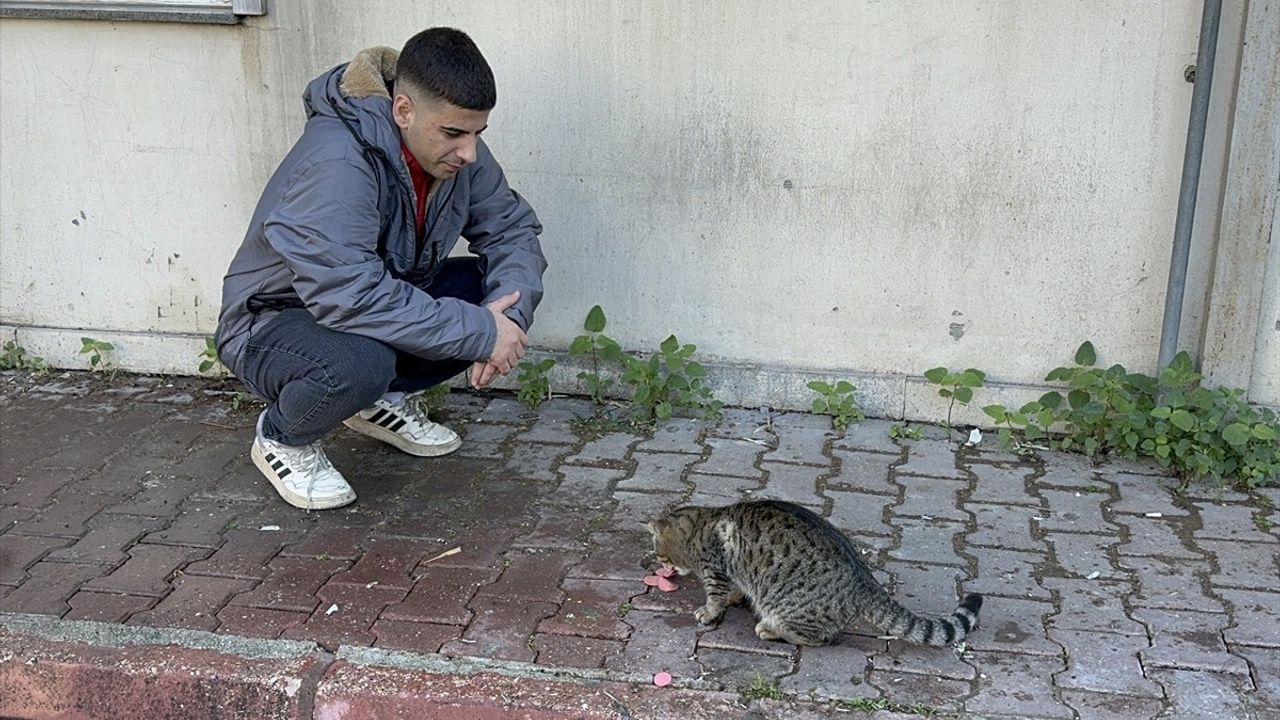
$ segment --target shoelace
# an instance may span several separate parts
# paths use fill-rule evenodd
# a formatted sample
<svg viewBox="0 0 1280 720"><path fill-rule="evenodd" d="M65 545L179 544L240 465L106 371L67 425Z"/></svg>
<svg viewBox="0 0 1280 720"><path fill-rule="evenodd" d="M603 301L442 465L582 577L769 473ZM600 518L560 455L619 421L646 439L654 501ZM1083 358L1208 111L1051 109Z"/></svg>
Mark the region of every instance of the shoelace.
<svg viewBox="0 0 1280 720"><path fill-rule="evenodd" d="M310 478L307 485L306 493L308 506L313 505L313 490L320 473L333 468L326 455L322 452L319 443L314 443L303 448L298 457L300 464L310 471Z"/></svg>
<svg viewBox="0 0 1280 720"><path fill-rule="evenodd" d="M406 419L406 423L409 427L412 435L417 439L422 439L426 436L427 427L430 423L428 416L429 410L421 394L413 394L405 397L401 402L402 413Z"/></svg>

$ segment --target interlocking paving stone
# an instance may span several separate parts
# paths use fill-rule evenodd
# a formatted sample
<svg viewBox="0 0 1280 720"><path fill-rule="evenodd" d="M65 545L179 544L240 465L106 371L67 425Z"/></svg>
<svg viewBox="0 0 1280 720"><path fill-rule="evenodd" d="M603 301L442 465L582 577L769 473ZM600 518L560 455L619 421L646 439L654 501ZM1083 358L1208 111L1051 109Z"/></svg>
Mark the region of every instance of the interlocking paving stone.
<svg viewBox="0 0 1280 720"><path fill-rule="evenodd" d="M639 436L624 432L611 432L593 440L587 441L577 454L566 457L564 463L590 465L606 463L618 463L625 462L633 446L637 445L642 440Z"/></svg>
<svg viewBox="0 0 1280 720"><path fill-rule="evenodd" d="M784 501L819 509L824 505L825 501L816 488L820 477L830 469L812 466L775 463L762 463L761 467L768 473L768 480L762 489L754 493L756 497Z"/></svg>
<svg viewBox="0 0 1280 720"><path fill-rule="evenodd" d="M1074 712L1054 697L1052 674L1063 669L1062 659L1018 654L974 652L970 660L980 673L975 694L963 703L968 712L1008 714L1021 717L1074 718Z"/></svg>
<svg viewBox="0 0 1280 720"><path fill-rule="evenodd" d="M0 507L0 535L15 529L22 523L34 515L37 510L10 506L8 507Z"/></svg>
<svg viewBox="0 0 1280 720"><path fill-rule="evenodd" d="M471 620L471 612L467 606L479 587L494 582L501 572L497 569L458 568L425 566L418 575L416 584L403 601L388 606L380 616L385 620L448 625L465 625Z"/></svg>
<svg viewBox="0 0 1280 720"><path fill-rule="evenodd" d="M1210 583L1216 587L1270 590L1280 586L1280 548L1273 544L1199 540L1196 545L1213 555L1219 570L1209 576Z"/></svg>
<svg viewBox="0 0 1280 720"><path fill-rule="evenodd" d="M877 689L886 700L905 705L925 705L939 711L954 713L958 712L964 699L973 692L973 682L932 677L920 674L896 672L873 671L868 672L868 681L871 686Z"/></svg>
<svg viewBox="0 0 1280 720"><path fill-rule="evenodd" d="M1157 512L1166 517L1188 516L1188 511L1176 504L1164 480L1147 476L1105 471L1099 475L1114 484L1119 490L1120 498L1109 505L1113 513L1144 515Z"/></svg>
<svg viewBox="0 0 1280 720"><path fill-rule="evenodd" d="M844 634L836 644L825 646L809 646L798 648L798 658L794 674L781 678L780 689L785 692L804 696L813 691L820 696L834 698L873 698L881 696L879 690L868 683L866 677L872 655L885 652L886 642L856 635Z"/></svg>
<svg viewBox="0 0 1280 720"><path fill-rule="evenodd" d="M463 444L459 451L462 455L474 457L487 457L500 455L498 448L512 438L518 431L518 427L512 425L478 422L473 422L455 429L463 439Z"/></svg>
<svg viewBox="0 0 1280 720"><path fill-rule="evenodd" d="M581 561L583 555L573 552L559 552L514 550L506 555L507 564L498 580L479 588L477 595L517 597L533 602L561 603L565 596L560 584L569 567Z"/></svg>
<svg viewBox="0 0 1280 720"><path fill-rule="evenodd" d="M162 526L164 521L158 518L135 518L123 522L111 516L101 514L89 521L89 531L73 544L51 552L47 557L51 560L63 562L81 562L113 567L128 559L126 549L141 536Z"/></svg>
<svg viewBox="0 0 1280 720"><path fill-rule="evenodd" d="M1118 516L1115 522L1127 530L1129 539L1116 547L1119 555L1146 556L1158 556L1168 558L1179 558L1198 559L1203 557L1202 553L1188 547L1175 531L1170 521L1160 518Z"/></svg>
<svg viewBox="0 0 1280 720"><path fill-rule="evenodd" d="M584 560L571 565L566 577L574 578L624 580L637 580L647 574L643 566L644 556L651 551L652 546L649 533L621 533L607 532L595 533L590 536L592 547Z"/></svg>
<svg viewBox="0 0 1280 720"><path fill-rule="evenodd" d="M20 526L20 531L27 535L45 535L72 538L78 538L83 534L86 522L114 500L112 496L87 493L68 493L53 499L49 504Z"/></svg>
<svg viewBox="0 0 1280 720"><path fill-rule="evenodd" d="M1039 523L1039 527L1045 531L1114 534L1118 532L1118 528L1103 518L1100 505L1107 496L1096 493L1087 493L1068 491L1042 490L1040 494L1048 503L1049 511Z"/></svg>
<svg viewBox="0 0 1280 720"><path fill-rule="evenodd" d="M924 439L913 443L908 447L907 462L897 468L897 473L911 475L964 480L968 476L956 466L955 446L950 441Z"/></svg>
<svg viewBox="0 0 1280 720"><path fill-rule="evenodd" d="M932 565L898 561L885 562L882 568L893 576L893 593L896 600L914 613L926 615L949 615L958 606L957 581L968 579L968 571L957 567Z"/></svg>
<svg viewBox="0 0 1280 720"><path fill-rule="evenodd" d="M968 501L1002 505L1027 505L1041 508L1042 501L1027 491L1027 479L1033 475L1033 469L1022 465L1009 467L975 464L969 467L969 471L977 478L969 497Z"/></svg>
<svg viewBox="0 0 1280 720"><path fill-rule="evenodd" d="M959 524L934 520L894 517L890 524L898 528L901 534L900 546L890 551L889 555L899 560L924 562L940 564L966 565L967 563L956 554L953 541L956 535L964 531L964 526Z"/></svg>
<svg viewBox="0 0 1280 720"><path fill-rule="evenodd" d="M770 656L711 648L699 648L696 652L696 659L703 666L702 679L714 683L718 683L728 690L741 689L762 682L768 685L775 685L780 677L793 672L794 662L790 656Z"/></svg>
<svg viewBox="0 0 1280 720"><path fill-rule="evenodd" d="M368 646L373 644L376 638L371 629L374 623L386 606L402 601L408 591L398 588L329 582L315 593L320 601L305 624L291 627L282 634L284 638L315 641L332 650L338 645L349 644Z"/></svg>
<svg viewBox="0 0 1280 720"><path fill-rule="evenodd" d="M207 575L253 579L262 579L268 575L267 564L284 545L297 538L297 534L274 531L264 531L254 528L228 530L225 534L226 542L206 559L191 563L183 572L190 574Z"/></svg>
<svg viewBox="0 0 1280 720"><path fill-rule="evenodd" d="M228 605L218 612L219 625L215 631L226 634L274 639L278 638L287 630L305 623L309 616L309 612L301 612Z"/></svg>
<svg viewBox="0 0 1280 720"><path fill-rule="evenodd" d="M773 418L773 432L777 439L777 447L764 455L765 462L782 462L829 467L833 461L822 452L827 439L834 434L830 418L818 415L795 413L784 413Z"/></svg>
<svg viewBox="0 0 1280 720"><path fill-rule="evenodd" d="M694 486L694 490L685 504L699 506L721 506L753 498L762 485L761 480L728 476L704 475L697 473L689 473L686 480Z"/></svg>
<svg viewBox="0 0 1280 720"><path fill-rule="evenodd" d="M900 456L837 449L832 451L832 455L839 462L839 469L826 480L827 489L838 489L897 496L900 492L899 488L889 480L890 467L900 461Z"/></svg>
<svg viewBox="0 0 1280 720"><path fill-rule="evenodd" d="M191 562L204 558L210 553L207 549L199 548L139 544L130 549L128 561L110 573L87 583L86 589L158 596L167 595L172 589L170 582L178 571Z"/></svg>
<svg viewBox="0 0 1280 720"><path fill-rule="evenodd" d="M1154 720L1164 708L1158 699L1133 697L1106 693L1096 693L1068 690L1063 690L1060 695L1066 704L1076 710L1081 720Z"/></svg>
<svg viewBox="0 0 1280 720"><path fill-rule="evenodd" d="M1202 720L1222 718L1250 718L1241 696L1252 688L1252 684L1246 676L1184 670L1152 670L1150 676L1164 688L1170 706L1166 712L1160 716L1161 720Z"/></svg>
<svg viewBox="0 0 1280 720"><path fill-rule="evenodd" d="M617 483L617 490L667 492L682 493L687 490L687 485L681 478L692 459L687 455L668 453L638 453L635 457L636 467L629 477Z"/></svg>
<svg viewBox="0 0 1280 720"><path fill-rule="evenodd" d="M1048 632L1051 639L1059 643L1066 649L1067 670L1055 676L1056 685L1062 688L1158 698L1162 697L1159 685L1145 678L1138 654L1149 647L1146 636L1070 630L1052 629Z"/></svg>
<svg viewBox="0 0 1280 720"><path fill-rule="evenodd" d="M828 520L836 527L848 533L874 534L887 536L894 534L894 529L884 519L884 509L897 502L897 498L891 496L839 491L828 491L828 496L833 502Z"/></svg>
<svg viewBox="0 0 1280 720"><path fill-rule="evenodd" d="M438 544L424 557L418 568L419 573L424 565L452 567L490 568L500 566L513 541L517 529L510 524L496 523L488 526L471 527L461 531L449 533L446 542ZM458 547L459 553L441 557L440 554Z"/></svg>
<svg viewBox="0 0 1280 720"><path fill-rule="evenodd" d="M509 424L518 424L531 419L534 415L512 397L491 397L485 407L475 418L475 422Z"/></svg>
<svg viewBox="0 0 1280 720"><path fill-rule="evenodd" d="M1208 562L1178 559L1168 560L1162 558L1128 557L1122 556L1118 562L1123 569L1132 571L1138 581L1138 591L1130 599L1130 605L1137 607L1200 610L1219 613L1223 609L1221 601L1206 595L1200 584L1200 579L1209 573Z"/></svg>
<svg viewBox="0 0 1280 720"><path fill-rule="evenodd" d="M677 677L696 678L701 674L701 667L693 660L699 627L692 617L638 610L632 610L624 621L632 627L632 635L622 652L606 660L605 667L613 670L651 674L661 671L666 671Z"/></svg>
<svg viewBox="0 0 1280 720"><path fill-rule="evenodd" d="M1061 572L1052 574L1082 577L1101 577L1111 579L1122 579L1128 574L1113 566L1108 554L1118 541L1115 535L1102 535L1051 532L1045 534L1054 551L1053 557Z"/></svg>
<svg viewBox="0 0 1280 720"><path fill-rule="evenodd" d="M376 637L375 647L379 647L421 653L437 653L443 644L459 639L463 631L462 625L448 625L390 620L383 617L375 622L372 629Z"/></svg>
<svg viewBox="0 0 1280 720"><path fill-rule="evenodd" d="M23 508L38 509L46 506L59 491L88 475L90 471L85 469L43 468L33 468L22 472L17 478L0 496L0 505L16 505ZM6 455L10 452L9 443L6 443L5 452L0 455Z"/></svg>
<svg viewBox="0 0 1280 720"><path fill-rule="evenodd" d="M888 673L911 673L967 681L975 679L977 675L973 666L967 663L949 648L912 645L903 641L889 641L887 653L878 653L872 656L872 669Z"/></svg>
<svg viewBox="0 0 1280 720"><path fill-rule="evenodd" d="M744 436L765 439L769 439L770 413L763 409L743 408L732 407L723 409L720 420L716 423L706 426L706 437L721 438L740 438Z"/></svg>
<svg viewBox="0 0 1280 720"><path fill-rule="evenodd" d="M671 419L657 426L651 438L644 439L634 447L636 451L649 452L673 452L700 455L706 450L699 442L699 438L708 425L705 421L690 419Z"/></svg>
<svg viewBox="0 0 1280 720"><path fill-rule="evenodd" d="M339 559L326 559L278 557L269 563L269 575L253 590L236 596L230 601L230 605L310 613L320 601L315 597L319 589L334 575L350 567L350 562Z"/></svg>
<svg viewBox="0 0 1280 720"><path fill-rule="evenodd" d="M626 644L619 641L582 637L539 633L533 636L532 644L537 652L536 660L538 664L556 667L594 668L602 668L607 659L617 655Z"/></svg>
<svg viewBox="0 0 1280 720"><path fill-rule="evenodd" d="M1232 606L1234 626L1224 631L1226 641L1234 644L1254 646L1280 647L1280 593L1222 589L1217 592Z"/></svg>
<svg viewBox="0 0 1280 720"><path fill-rule="evenodd" d="M706 597L702 585L695 580L687 578L674 578L679 590L665 594L659 590L636 585L648 591L631 598L630 603L635 610L680 614L686 617L689 624L696 625L693 615L694 611L704 604Z"/></svg>
<svg viewBox="0 0 1280 720"><path fill-rule="evenodd" d="M903 448L895 442L889 435L890 428L895 424L900 424L891 421L876 419L867 419L848 427L843 435L834 437L832 441L832 449L874 452L897 456L901 456Z"/></svg>
<svg viewBox="0 0 1280 720"><path fill-rule="evenodd" d="M172 627L193 629L214 630L219 624L216 614L232 596L252 587L253 581L235 578L180 575L173 583L174 589L151 609L133 614L127 624L155 627Z"/></svg>
<svg viewBox="0 0 1280 720"><path fill-rule="evenodd" d="M214 501L184 502L181 511L168 527L148 534L142 539L145 543L201 547L215 549L221 544L223 531L237 515L253 510L252 505L222 503Z"/></svg>
<svg viewBox="0 0 1280 720"><path fill-rule="evenodd" d="M336 526L316 526L303 540L286 545L278 554L282 557L304 557L326 559L356 560L362 553L360 544L369 531L368 527Z"/></svg>
<svg viewBox="0 0 1280 720"><path fill-rule="evenodd" d="M532 442L573 445L579 442L578 436L574 433L571 422L578 417L590 416L592 412L591 404L584 404L579 400L558 398L545 402L540 406L536 415L537 419L528 430L520 434L519 439L523 442Z"/></svg>
<svg viewBox="0 0 1280 720"><path fill-rule="evenodd" d="M1133 591L1130 583L1071 579L1046 577L1042 585L1055 592L1058 602L1059 612L1048 619L1047 627L1065 630L1093 631L1146 636L1146 628L1129 617L1119 599Z"/></svg>
<svg viewBox="0 0 1280 720"><path fill-rule="evenodd" d="M1148 627L1152 646L1139 654L1146 668L1160 667L1248 674L1247 664L1240 658L1230 654L1223 640L1222 631L1229 623L1229 617L1224 614L1179 610L1171 611L1140 608L1133 611L1133 617Z"/></svg>
<svg viewBox="0 0 1280 720"><path fill-rule="evenodd" d="M55 549L64 547L74 542L68 538L12 535L8 535L0 547L0 584L19 584L26 576L26 568L34 564Z"/></svg>
<svg viewBox="0 0 1280 720"><path fill-rule="evenodd" d="M511 456L496 474L500 477L510 477L538 481L553 482L559 479L553 469L563 458L573 452L568 446L533 443L514 442L511 446Z"/></svg>
<svg viewBox="0 0 1280 720"><path fill-rule="evenodd" d="M526 662L533 662L536 657L536 651L530 647L536 626L545 618L555 613L557 607L551 603L533 602L517 597L477 596L470 605L475 617L465 631L462 638L444 644L439 652L450 655L477 656Z"/></svg>
<svg viewBox="0 0 1280 720"><path fill-rule="evenodd" d="M102 568L92 565L40 561L28 569L28 578L19 586L0 599L0 611L5 612L63 615L69 608L66 602L84 583L98 576Z"/></svg>
<svg viewBox="0 0 1280 720"><path fill-rule="evenodd" d="M565 598L556 614L542 621L537 628L538 632L565 635L571 635L616 640L626 640L632 629L620 619L620 607L637 593L636 583L629 581L567 579L561 585Z"/></svg>
<svg viewBox="0 0 1280 720"><path fill-rule="evenodd" d="M339 573L332 578L331 582L363 585L375 582L382 587L409 590L414 584L411 573L421 561L438 554L438 545L432 541L415 539L393 538L375 536L365 542L365 552L350 569Z"/></svg>
<svg viewBox="0 0 1280 720"><path fill-rule="evenodd" d="M965 536L965 543L970 546L999 548L1037 552L1046 552L1048 547L1044 540L1037 539L1031 534L1032 518L1042 512L1037 508L1018 506L967 503L964 507L973 515L977 529Z"/></svg>
<svg viewBox="0 0 1280 720"><path fill-rule="evenodd" d="M709 438L705 441L711 452L707 457L690 466L690 470L705 474L729 475L738 477L757 478L763 476L763 471L757 466L766 448L746 440L730 438Z"/></svg>
<svg viewBox="0 0 1280 720"><path fill-rule="evenodd" d="M626 473L622 470L591 467L578 467L561 465L559 471L563 477L553 496L557 502L566 503L590 508L601 507L612 502L612 483L624 477Z"/></svg>
<svg viewBox="0 0 1280 720"><path fill-rule="evenodd" d="M748 608L739 606L727 608L719 623L699 636L697 646L699 650L710 648L784 657L792 657L795 647L787 643L760 640L756 635L754 630L757 620Z"/></svg>
<svg viewBox="0 0 1280 720"><path fill-rule="evenodd" d="M1044 555L1012 551L987 549L977 556L978 566L974 581L966 584L966 591L992 595L1036 599L1049 599L1049 594L1035 577L1035 568L1047 561Z"/></svg>
<svg viewBox="0 0 1280 720"><path fill-rule="evenodd" d="M544 504L538 508L536 522L530 531L515 538L514 543L515 547L553 549L571 547L587 547L586 538L607 513L599 506L591 508L580 505L574 506Z"/></svg>
<svg viewBox="0 0 1280 720"><path fill-rule="evenodd" d="M1277 537L1270 533L1264 533L1255 528L1253 518L1254 508L1246 505L1220 505L1213 503L1197 502L1198 514L1203 527L1193 533L1196 540L1225 540L1270 543L1278 543Z"/></svg>
<svg viewBox="0 0 1280 720"><path fill-rule="evenodd" d="M1051 656L1059 656L1062 652L1062 647L1048 638L1044 626L1045 618L1055 612L1052 603L1006 598L993 598L989 603L984 603L979 629L967 638L966 645L969 650L1018 653Z"/></svg>
<svg viewBox="0 0 1280 720"><path fill-rule="evenodd" d="M620 532L642 532L648 536L648 532L643 524L660 516L670 509L682 504L680 495L672 493L654 493L616 492L613 497L619 503L608 526Z"/></svg>
<svg viewBox="0 0 1280 720"><path fill-rule="evenodd" d="M1099 470L1089 458L1079 455L1052 451L1050 452L1040 451L1039 455L1043 461L1045 473L1033 481L1038 487L1048 486L1070 488L1085 488L1096 484Z"/></svg>
<svg viewBox="0 0 1280 720"><path fill-rule="evenodd" d="M71 620L85 620L109 623L124 623L132 614L150 609L157 602L156 598L124 594L81 591L71 597L68 602L70 609L63 618Z"/></svg>
<svg viewBox="0 0 1280 720"><path fill-rule="evenodd" d="M961 482L935 478L918 477L899 474L895 481L904 488L903 502L894 509L896 515L948 519L960 522L967 522L970 518L969 513L959 508L957 496L967 486Z"/></svg>
<svg viewBox="0 0 1280 720"><path fill-rule="evenodd" d="M1231 646L1232 652L1248 661L1252 671L1257 693L1248 699L1255 708L1267 708L1269 713L1259 713L1259 717L1275 716L1276 710L1280 710L1280 649L1237 646Z"/></svg>

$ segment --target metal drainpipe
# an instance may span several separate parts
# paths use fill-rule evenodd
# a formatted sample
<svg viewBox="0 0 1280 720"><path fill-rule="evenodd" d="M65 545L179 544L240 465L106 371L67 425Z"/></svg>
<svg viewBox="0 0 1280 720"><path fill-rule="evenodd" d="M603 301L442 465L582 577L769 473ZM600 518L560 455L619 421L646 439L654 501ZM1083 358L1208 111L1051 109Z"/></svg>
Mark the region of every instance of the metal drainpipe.
<svg viewBox="0 0 1280 720"><path fill-rule="evenodd" d="M1162 369L1170 364L1177 351L1190 247L1206 128L1221 12L1221 0L1204 0L1194 80L1194 86L1185 151L1170 270L1168 280L1158 361L1158 367Z"/></svg>

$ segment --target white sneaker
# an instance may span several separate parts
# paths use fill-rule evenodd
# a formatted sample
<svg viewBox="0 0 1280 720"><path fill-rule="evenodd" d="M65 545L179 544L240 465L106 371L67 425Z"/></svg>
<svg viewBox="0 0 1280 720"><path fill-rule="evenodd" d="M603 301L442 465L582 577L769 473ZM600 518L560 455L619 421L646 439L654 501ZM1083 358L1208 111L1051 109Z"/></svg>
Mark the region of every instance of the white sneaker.
<svg viewBox="0 0 1280 720"><path fill-rule="evenodd" d="M267 478L283 499L293 506L308 510L330 509L346 505L356 500L356 494L339 471L329 462L318 441L304 447L292 447L270 440L258 433L251 450L251 457L254 463Z"/></svg>
<svg viewBox="0 0 1280 720"><path fill-rule="evenodd" d="M456 433L444 426L429 420L427 410L421 401L421 392L404 396L399 401L391 402L382 397L371 407L343 421L345 425L355 431L389 444L409 454L421 457L441 456L453 452L461 446L461 439Z"/></svg>

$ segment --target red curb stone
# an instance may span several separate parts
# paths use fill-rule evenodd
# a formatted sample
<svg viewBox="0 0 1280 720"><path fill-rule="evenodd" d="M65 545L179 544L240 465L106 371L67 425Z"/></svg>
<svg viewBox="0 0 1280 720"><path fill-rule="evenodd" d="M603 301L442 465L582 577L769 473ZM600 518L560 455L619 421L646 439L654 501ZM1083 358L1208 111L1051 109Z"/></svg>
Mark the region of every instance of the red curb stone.
<svg viewBox="0 0 1280 720"><path fill-rule="evenodd" d="M555 667L602 668L607 658L617 655L625 647L623 642L603 639L539 633L533 636L532 644L537 651L536 663Z"/></svg>
<svg viewBox="0 0 1280 720"><path fill-rule="evenodd" d="M423 570L417 582L403 602L388 607L382 614L382 619L415 622L465 625L470 622L472 613L466 606L474 595L478 587L494 582L500 573L497 569L435 567L428 564Z"/></svg>
<svg viewBox="0 0 1280 720"><path fill-rule="evenodd" d="M150 720L216 720L224 718L299 718L300 680L323 660L315 653L286 659L258 660L232 656L214 651L158 646L107 648L14 635L0 628L0 644L9 650L0 662L0 716L45 720L69 718L146 718Z"/></svg>
<svg viewBox="0 0 1280 720"><path fill-rule="evenodd" d="M372 629L377 638L375 645L377 647L423 653L437 653L443 644L461 637L464 627L460 625L455 625L389 620L384 617L376 622Z"/></svg>
<svg viewBox="0 0 1280 720"><path fill-rule="evenodd" d="M216 615L220 623L215 631L219 633L273 639L279 638L286 630L304 624L310 613L234 606L226 606Z"/></svg>
<svg viewBox="0 0 1280 720"><path fill-rule="evenodd" d="M208 555L208 551L200 548L139 544L130 549L129 560L111 573L89 583L85 589L100 591L110 591L133 594L163 596L172 590L170 581L176 572L190 562Z"/></svg>
<svg viewBox="0 0 1280 720"><path fill-rule="evenodd" d="M150 609L156 602L155 598L123 594L80 591L68 601L71 609L64 617L69 620L86 620L113 623L123 623L134 613Z"/></svg>
<svg viewBox="0 0 1280 720"><path fill-rule="evenodd" d="M738 694L626 685L621 683L578 684L525 677L519 678L490 673L459 675L368 666L339 660L330 668L317 689L314 720L615 720L620 717L645 718L679 718L683 720L728 720L793 717L784 713L761 715L738 705Z"/></svg>
<svg viewBox="0 0 1280 720"><path fill-rule="evenodd" d="M98 576L102 568L90 565L41 561L28 569L29 577L17 588L0 599L0 611L7 612L30 613L62 616L69 608L65 601L74 594L79 587L89 580Z"/></svg>
<svg viewBox="0 0 1280 720"><path fill-rule="evenodd" d="M52 550L68 545L71 541L65 538L34 536L27 536L10 534L5 536L4 541L0 548L0 584L18 585L27 577L26 568L34 564Z"/></svg>
<svg viewBox="0 0 1280 720"><path fill-rule="evenodd" d="M270 575L252 591L236 596L231 600L230 605L294 611L310 614L319 602L315 594L335 574L348 568L348 562L341 560L321 560L306 558L286 558L278 557L269 564Z"/></svg>
<svg viewBox="0 0 1280 720"><path fill-rule="evenodd" d="M133 615L127 624L155 627L214 630L220 623L214 614L224 605L230 597L251 587L253 581L230 578L194 576L184 574L175 579L173 592L160 601L153 609Z"/></svg>

